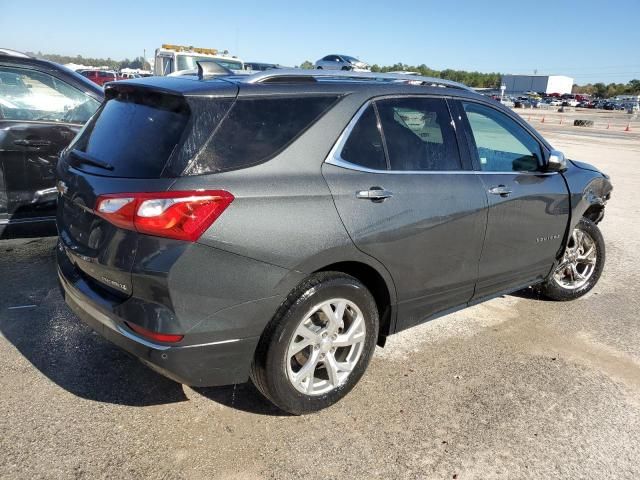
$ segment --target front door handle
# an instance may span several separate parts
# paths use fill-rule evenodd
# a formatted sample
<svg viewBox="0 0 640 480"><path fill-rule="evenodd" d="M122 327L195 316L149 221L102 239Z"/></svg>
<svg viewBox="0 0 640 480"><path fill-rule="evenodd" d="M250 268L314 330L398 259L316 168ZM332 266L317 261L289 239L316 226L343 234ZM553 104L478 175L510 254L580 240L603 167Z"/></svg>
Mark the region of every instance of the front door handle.
<svg viewBox="0 0 640 480"><path fill-rule="evenodd" d="M392 198L393 193L381 187L372 187L367 190L361 190L356 192L356 198L361 199L367 199L376 202L381 202L388 198Z"/></svg>
<svg viewBox="0 0 640 480"><path fill-rule="evenodd" d="M512 192L512 190L504 185L500 185L489 188L488 192L495 195L500 195L501 197L505 197L509 196Z"/></svg>
<svg viewBox="0 0 640 480"><path fill-rule="evenodd" d="M52 142L48 140L40 139L35 139L31 140L25 139L18 139L14 141L14 144L19 146L34 147L40 148L50 146Z"/></svg>

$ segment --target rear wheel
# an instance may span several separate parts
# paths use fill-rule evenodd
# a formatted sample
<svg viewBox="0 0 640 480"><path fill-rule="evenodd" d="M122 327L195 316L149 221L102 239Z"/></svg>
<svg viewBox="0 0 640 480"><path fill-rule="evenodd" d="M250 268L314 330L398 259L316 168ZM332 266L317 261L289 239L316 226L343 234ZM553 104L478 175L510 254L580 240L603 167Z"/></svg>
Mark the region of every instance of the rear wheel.
<svg viewBox="0 0 640 480"><path fill-rule="evenodd" d="M310 277L291 293L263 334L258 347L252 368L251 377L255 385L267 398L284 411L295 414L315 412L336 403L350 391L364 374L374 350L378 333L378 311L373 297L363 284L353 277L337 272L323 272Z"/></svg>
<svg viewBox="0 0 640 480"><path fill-rule="evenodd" d="M322 66L318 66L317 69L321 70L324 68Z"/></svg>
<svg viewBox="0 0 640 480"><path fill-rule="evenodd" d="M595 223L583 217L572 232L563 257L549 278L541 285L540 290L543 295L550 299L563 301L570 300L583 296L593 288L599 279L603 269L605 260L605 248L603 236Z"/></svg>

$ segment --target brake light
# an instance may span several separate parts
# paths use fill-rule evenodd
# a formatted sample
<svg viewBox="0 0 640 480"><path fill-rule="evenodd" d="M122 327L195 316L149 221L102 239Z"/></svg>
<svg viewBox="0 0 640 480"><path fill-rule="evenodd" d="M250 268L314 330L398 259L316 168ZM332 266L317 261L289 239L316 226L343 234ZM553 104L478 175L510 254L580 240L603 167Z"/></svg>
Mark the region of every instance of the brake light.
<svg viewBox="0 0 640 480"><path fill-rule="evenodd" d="M173 343L181 341L185 337L182 335L174 334L170 334L155 332L134 324L128 322L124 322L130 329L144 337L153 340L166 343Z"/></svg>
<svg viewBox="0 0 640 480"><path fill-rule="evenodd" d="M95 209L96 214L113 224L119 227L151 235L188 241L196 241L202 234L223 212L234 199L231 193L221 190L213 191L174 191L150 193L127 193L102 195L98 197Z"/></svg>

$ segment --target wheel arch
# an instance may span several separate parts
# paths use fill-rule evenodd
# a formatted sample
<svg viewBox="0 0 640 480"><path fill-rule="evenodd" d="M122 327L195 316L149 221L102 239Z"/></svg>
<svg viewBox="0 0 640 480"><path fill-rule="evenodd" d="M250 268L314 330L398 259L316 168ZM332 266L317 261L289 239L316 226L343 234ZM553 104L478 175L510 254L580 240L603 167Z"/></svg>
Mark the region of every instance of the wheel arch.
<svg viewBox="0 0 640 480"><path fill-rule="evenodd" d="M396 315L395 289L384 277L376 268L364 262L347 260L329 264L315 270L313 273L328 271L337 271L354 277L364 284L374 297L379 314L380 324L380 328L377 342L379 346L384 346L387 337L394 332Z"/></svg>

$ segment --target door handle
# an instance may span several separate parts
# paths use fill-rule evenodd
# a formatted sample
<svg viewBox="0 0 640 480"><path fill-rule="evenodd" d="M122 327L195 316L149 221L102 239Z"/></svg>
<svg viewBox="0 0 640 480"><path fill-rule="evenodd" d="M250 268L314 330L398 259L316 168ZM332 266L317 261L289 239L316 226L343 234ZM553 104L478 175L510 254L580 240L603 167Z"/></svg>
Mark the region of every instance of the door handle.
<svg viewBox="0 0 640 480"><path fill-rule="evenodd" d="M19 146L34 147L45 147L50 146L52 142L48 140L40 139L29 140L27 139L18 139L14 141L14 144Z"/></svg>
<svg viewBox="0 0 640 480"><path fill-rule="evenodd" d="M361 199L367 199L376 202L381 202L388 198L392 198L393 193L381 187L372 187L367 190L361 190L356 192L356 198Z"/></svg>
<svg viewBox="0 0 640 480"><path fill-rule="evenodd" d="M505 197L509 196L512 192L512 190L504 185L497 185L499 186L495 186L488 189L488 192L495 195L500 195L501 197Z"/></svg>

